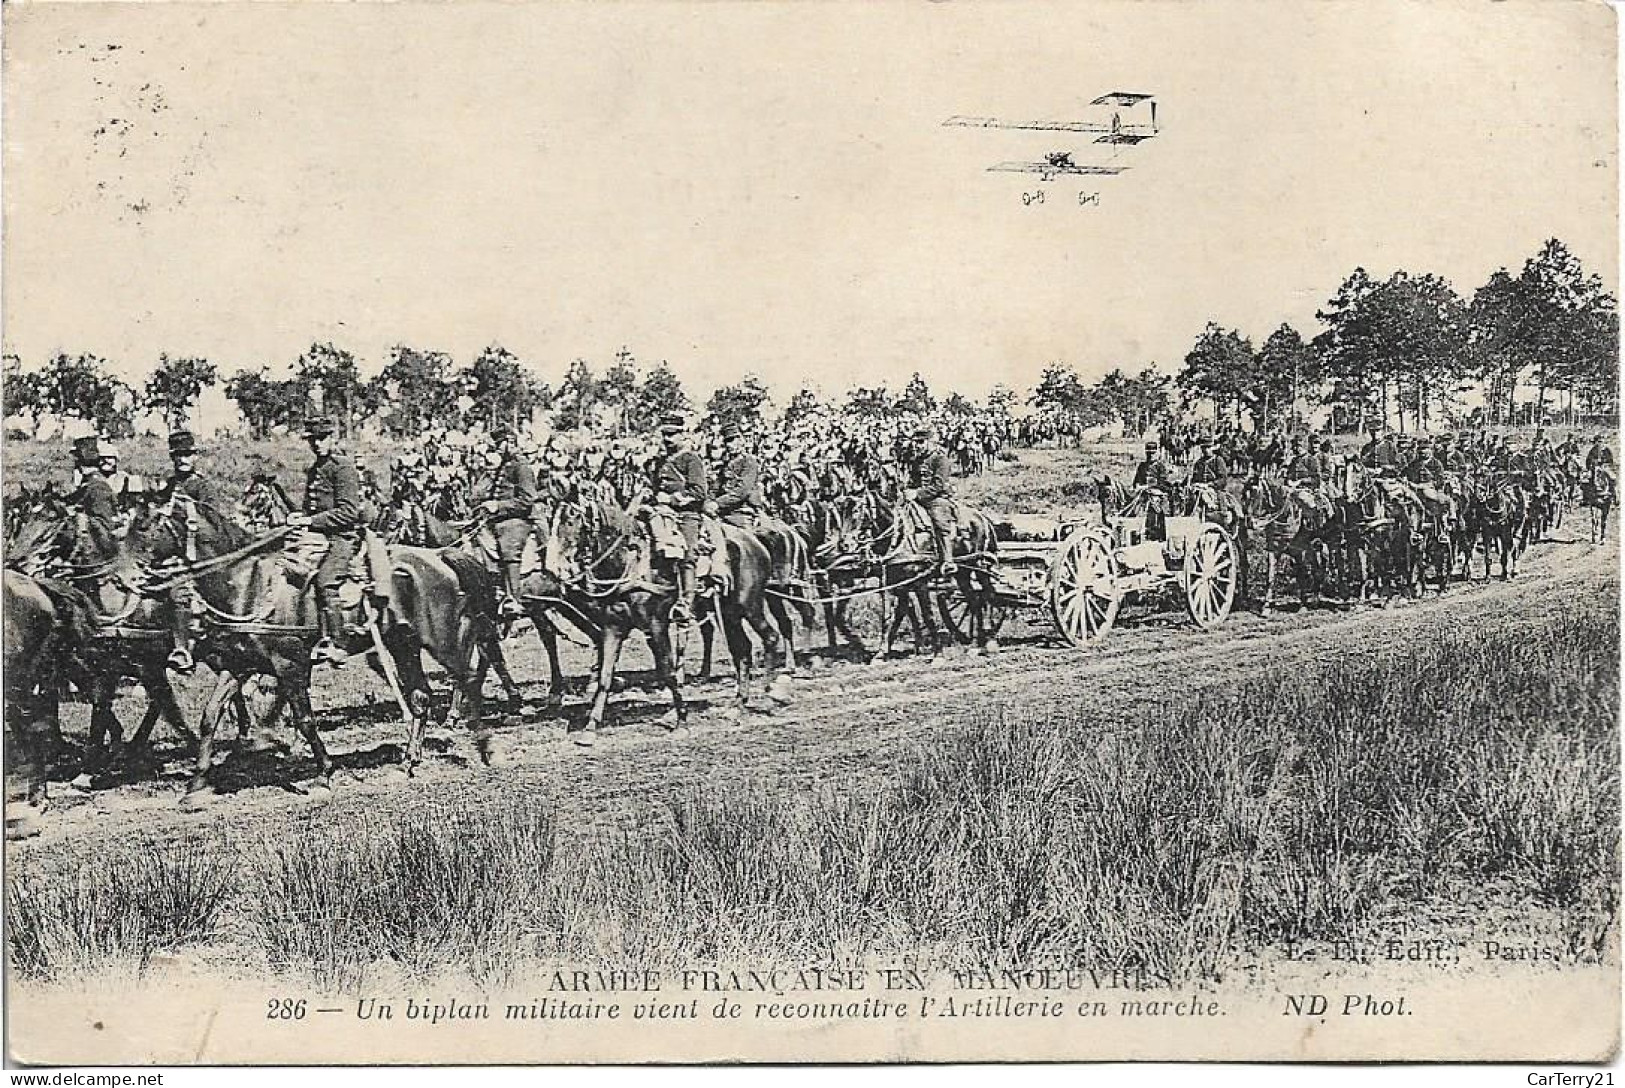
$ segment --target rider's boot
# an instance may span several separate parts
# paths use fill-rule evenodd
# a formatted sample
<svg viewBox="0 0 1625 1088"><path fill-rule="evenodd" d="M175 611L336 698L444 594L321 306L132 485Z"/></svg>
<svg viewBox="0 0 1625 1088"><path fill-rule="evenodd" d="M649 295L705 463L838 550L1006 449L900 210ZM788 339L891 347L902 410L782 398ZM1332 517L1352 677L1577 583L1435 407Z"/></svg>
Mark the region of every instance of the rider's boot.
<svg viewBox="0 0 1625 1088"><path fill-rule="evenodd" d="M316 664L325 663L338 667L343 665L349 656L336 642L336 637L343 633L345 629L342 608L337 601L324 600L320 612L322 631L322 636L311 651L311 661Z"/></svg>
<svg viewBox="0 0 1625 1088"><path fill-rule="evenodd" d="M519 561L503 561L502 565L505 588L505 592L499 607L499 614L502 618L511 620L520 618L524 613L519 601L520 591Z"/></svg>
<svg viewBox="0 0 1625 1088"><path fill-rule="evenodd" d="M189 673L195 669L195 661L191 652L191 625L193 618L188 601L176 600L175 605L172 631L174 647L167 659L167 667L178 673Z"/></svg>
<svg viewBox="0 0 1625 1088"><path fill-rule="evenodd" d="M953 562L951 547L943 532L933 524L932 533L939 562L939 573L944 576L950 576L956 572L958 566Z"/></svg>
<svg viewBox="0 0 1625 1088"><path fill-rule="evenodd" d="M694 614L697 575L695 562L685 560L679 563L677 568L678 598L672 610L672 621L683 625L692 622Z"/></svg>

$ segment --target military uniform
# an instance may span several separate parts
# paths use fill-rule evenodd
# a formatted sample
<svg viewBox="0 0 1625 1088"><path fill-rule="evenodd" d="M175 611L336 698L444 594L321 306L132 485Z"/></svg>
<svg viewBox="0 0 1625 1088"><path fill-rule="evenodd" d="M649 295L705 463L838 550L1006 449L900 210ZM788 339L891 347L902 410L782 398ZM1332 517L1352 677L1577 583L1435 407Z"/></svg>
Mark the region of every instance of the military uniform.
<svg viewBox="0 0 1625 1088"><path fill-rule="evenodd" d="M316 572L315 584L324 624L324 638L313 653L313 659L338 662L345 656L331 641L345 633L338 589L361 545L363 522L360 476L354 461L344 454L334 451L324 456L320 454L307 472L303 510L308 517L307 528L326 537L327 548ZM306 433L308 438L332 436L333 428L330 422L318 419L307 422Z"/></svg>
<svg viewBox="0 0 1625 1088"><path fill-rule="evenodd" d="M1222 492L1228 489L1231 472L1231 467L1224 457L1215 451L1207 453L1197 459L1191 469L1190 480L1192 484L1210 484Z"/></svg>
<svg viewBox="0 0 1625 1088"><path fill-rule="evenodd" d="M166 488L170 496L184 495L199 505L214 506L216 501L214 487L189 465L183 469L180 461L196 456L195 438L187 431L172 432L169 441L169 452L175 464L175 471ZM179 672L188 672L196 666L191 652L192 630L198 600L189 581L182 581L171 589L173 650L168 659L169 666Z"/></svg>
<svg viewBox="0 0 1625 1088"><path fill-rule="evenodd" d="M98 440L94 435L75 440L74 455L81 477L72 500L78 509L76 520L77 541L73 557L76 562L97 563L111 558L117 550L117 524L119 513L117 499L106 477L101 470Z"/></svg>
<svg viewBox="0 0 1625 1088"><path fill-rule="evenodd" d="M1146 457L1137 467L1133 483L1136 488L1143 488L1160 492L1148 499L1146 506L1146 532L1149 539L1163 539L1165 535L1165 520L1167 515L1166 498L1169 486L1168 467L1165 461L1159 456L1160 448L1155 442L1147 442L1145 448Z"/></svg>
<svg viewBox="0 0 1625 1088"><path fill-rule="evenodd" d="M702 514L710 497L708 471L703 458L692 449L678 449L665 456L654 473L657 492L665 494L677 520L684 542L684 554L677 563L679 600L674 611L674 620L685 624L693 615ZM664 436L681 435L687 423L680 414L670 413L662 419L661 430Z"/></svg>
<svg viewBox="0 0 1625 1088"><path fill-rule="evenodd" d="M511 435L500 431L497 442L505 450L488 488L488 516L495 538L506 594L501 606L503 614L512 618L522 613L518 599L520 593L520 566L525 545L533 531L532 516L537 497L536 475L527 460L509 445Z"/></svg>
<svg viewBox="0 0 1625 1088"><path fill-rule="evenodd" d="M755 527L765 504L761 482L761 468L759 460L747 450L739 449L727 461L724 467L715 503L719 516L728 524L748 528Z"/></svg>
<svg viewBox="0 0 1625 1088"><path fill-rule="evenodd" d="M946 567L952 567L951 548L956 527L952 496L952 489L948 455L942 447L933 441L929 432L916 432L916 440L932 442L921 453L915 464L912 482L915 500L928 512L938 556Z"/></svg>

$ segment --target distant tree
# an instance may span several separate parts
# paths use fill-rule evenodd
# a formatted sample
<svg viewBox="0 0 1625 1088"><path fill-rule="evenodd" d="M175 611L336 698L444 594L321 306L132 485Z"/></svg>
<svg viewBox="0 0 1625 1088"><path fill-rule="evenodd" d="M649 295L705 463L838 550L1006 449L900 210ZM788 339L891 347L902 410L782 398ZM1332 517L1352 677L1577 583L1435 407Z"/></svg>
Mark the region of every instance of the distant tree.
<svg viewBox="0 0 1625 1088"><path fill-rule="evenodd" d="M279 425L294 427L306 416L306 396L302 384L296 379L275 380L269 378L264 367L256 371L240 370L227 380L224 389L227 397L235 403L254 437L265 438Z"/></svg>
<svg viewBox="0 0 1625 1088"><path fill-rule="evenodd" d="M1213 404L1216 423L1233 407L1239 425L1244 398L1256 377L1255 357L1251 342L1237 331L1224 329L1210 321L1185 357L1185 367L1176 380L1179 385L1195 395L1209 400Z"/></svg>
<svg viewBox="0 0 1625 1088"><path fill-rule="evenodd" d="M288 421L291 425L302 421L306 414L317 412L332 419L341 436L349 436L356 421L361 400L359 371L353 354L328 343L314 343L296 360L294 368L296 388L301 400L299 417Z"/></svg>
<svg viewBox="0 0 1625 1088"><path fill-rule="evenodd" d="M205 388L214 386L220 377L216 366L204 359L195 357L171 357L162 353L156 368L148 378L143 389L142 406L148 410L162 413L170 430L182 429L186 426L191 412Z"/></svg>
<svg viewBox="0 0 1625 1088"><path fill-rule="evenodd" d="M1352 415L1356 426L1362 430L1373 411L1386 416L1386 346L1381 339L1373 300L1380 287L1363 268L1357 268L1343 282L1334 296L1316 315L1326 328L1311 341L1323 375L1334 383L1328 399L1336 411L1341 404L1345 414Z"/></svg>
<svg viewBox="0 0 1625 1088"><path fill-rule="evenodd" d="M989 411L1001 415L1009 415L1011 409L1018 401L1018 394L1006 384L1000 383L995 385L989 394L986 402Z"/></svg>
<svg viewBox="0 0 1625 1088"><path fill-rule="evenodd" d="M820 406L820 398L816 391L803 385L793 396L784 413L784 421L786 425L793 425L802 419L816 411Z"/></svg>
<svg viewBox="0 0 1625 1088"><path fill-rule="evenodd" d="M41 393L41 376L36 373L23 373L19 356L8 353L3 358L3 372L0 376L0 398L3 402L3 408L0 412L4 417L23 416L29 418L29 433L33 434L38 429L39 417L45 411Z"/></svg>
<svg viewBox="0 0 1625 1088"><path fill-rule="evenodd" d="M45 411L60 418L76 418L90 423L101 433L110 437L123 437L133 433L134 396L128 386L104 373L105 360L87 353L72 357L64 353L56 355L38 375L39 401Z"/></svg>
<svg viewBox="0 0 1625 1088"><path fill-rule="evenodd" d="M1261 395L1253 400L1258 410L1254 418L1266 424L1276 410L1283 410L1289 418L1296 413L1300 400L1317 388L1321 380L1319 359L1295 328L1283 322L1265 341L1258 354L1257 383L1254 387Z"/></svg>
<svg viewBox="0 0 1625 1088"><path fill-rule="evenodd" d="M493 344L482 350L469 369L470 395L474 403L473 415L488 428L500 423L518 429L528 421L536 408L547 406L551 391L514 354L502 346Z"/></svg>
<svg viewBox="0 0 1625 1088"><path fill-rule="evenodd" d="M399 344L390 349L388 364L368 384L369 399L379 406L385 431L396 437L421 435L431 423L448 421L455 414L458 389L450 379L452 360L445 352L427 351Z"/></svg>
<svg viewBox="0 0 1625 1088"><path fill-rule="evenodd" d="M897 408L902 412L923 415L928 414L936 408L936 402L927 384L919 372L914 372L904 389Z"/></svg>
<svg viewBox="0 0 1625 1088"><path fill-rule="evenodd" d="M598 394L600 402L610 407L614 415L612 430L617 436L629 429L629 418L636 405L639 384L636 359L628 348L623 346L616 354L613 362L599 383Z"/></svg>
<svg viewBox="0 0 1625 1088"><path fill-rule="evenodd" d="M885 385L873 387L857 387L849 390L846 400L846 412L862 417L878 417L892 415L898 410L893 397Z"/></svg>
<svg viewBox="0 0 1625 1088"><path fill-rule="evenodd" d="M593 410L598 401L599 383L590 365L585 359L577 358L570 364L555 400L555 425L562 430L575 430L590 426Z"/></svg>
<svg viewBox="0 0 1625 1088"><path fill-rule="evenodd" d="M720 426L731 422L751 422L758 421L771 402L768 390L756 375L748 374L738 383L718 388L707 402L706 410L709 419Z"/></svg>
<svg viewBox="0 0 1625 1088"><path fill-rule="evenodd" d="M1546 394L1551 390L1573 391L1578 383L1617 372L1617 354L1613 353L1616 301L1604 289L1599 277L1588 272L1562 241L1552 237L1526 263L1517 280L1516 304L1519 312L1515 330L1521 350L1534 369L1533 378L1538 387L1537 416L1545 412Z"/></svg>
<svg viewBox="0 0 1625 1088"><path fill-rule="evenodd" d="M1458 380L1466 373L1464 361L1468 336L1468 309L1448 282L1435 275L1414 276L1401 270L1384 283L1377 295L1378 335L1385 344L1389 371L1395 381L1402 428L1407 408L1418 430L1427 428L1435 401L1448 405Z"/></svg>
<svg viewBox="0 0 1625 1088"><path fill-rule="evenodd" d="M638 390L629 420L629 426L635 431L646 431L656 427L663 412L688 411L693 405L678 377L667 362L663 360L647 374Z"/></svg>

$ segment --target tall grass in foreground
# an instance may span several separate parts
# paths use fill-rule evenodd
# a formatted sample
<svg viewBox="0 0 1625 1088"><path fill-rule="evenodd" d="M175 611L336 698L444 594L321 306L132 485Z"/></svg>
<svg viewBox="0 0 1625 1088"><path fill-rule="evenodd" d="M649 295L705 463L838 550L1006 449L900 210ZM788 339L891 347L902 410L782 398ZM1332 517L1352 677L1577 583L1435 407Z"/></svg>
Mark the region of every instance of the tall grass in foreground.
<svg viewBox="0 0 1625 1088"><path fill-rule="evenodd" d="M1266 673L1237 687L1181 693L1130 721L1084 721L1063 704L1021 717L1000 710L921 749L902 781L861 792L697 789L666 798L652 826L555 844L552 818L520 796L454 819L431 813L344 829L312 829L295 842L262 848L241 904L272 967L352 985L380 958L428 978L453 965L498 982L517 966L553 961L667 964L748 959L759 963L908 955L935 964L1064 962L1143 971L1173 979L1216 975L1250 949L1291 939L1343 937L1385 915L1412 919L1421 904L1475 910L1491 905L1550 910L1575 956L1600 957L1615 926L1618 903L1618 621L1612 598L1574 602L1566 614L1462 627L1314 666ZM63 885L37 881L12 886L12 909L31 919L11 940L14 963L85 964L117 946L102 934L131 908L115 894L86 909ZM35 954L42 943L79 953Z"/></svg>
<svg viewBox="0 0 1625 1088"><path fill-rule="evenodd" d="M31 864L11 864L6 887L6 926L11 967L26 977L48 977L81 970L99 970L116 963L144 970L156 954L208 939L236 888L235 859L219 848L167 847L145 842L138 852L107 855L72 872L45 872Z"/></svg>

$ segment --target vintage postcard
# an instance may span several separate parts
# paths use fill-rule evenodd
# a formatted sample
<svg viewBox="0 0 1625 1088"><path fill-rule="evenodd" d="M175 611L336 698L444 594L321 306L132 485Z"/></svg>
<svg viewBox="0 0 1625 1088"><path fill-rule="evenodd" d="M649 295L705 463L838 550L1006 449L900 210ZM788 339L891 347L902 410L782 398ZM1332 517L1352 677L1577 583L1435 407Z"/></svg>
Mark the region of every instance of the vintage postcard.
<svg viewBox="0 0 1625 1088"><path fill-rule="evenodd" d="M1617 13L1589 2L1192 2L19 3L3 7L5 966L7 1056L19 1065L1344 1060L1608 1062L1620 1025Z"/></svg>

